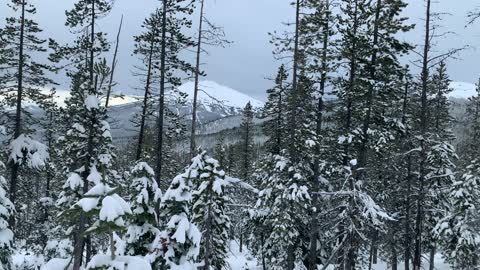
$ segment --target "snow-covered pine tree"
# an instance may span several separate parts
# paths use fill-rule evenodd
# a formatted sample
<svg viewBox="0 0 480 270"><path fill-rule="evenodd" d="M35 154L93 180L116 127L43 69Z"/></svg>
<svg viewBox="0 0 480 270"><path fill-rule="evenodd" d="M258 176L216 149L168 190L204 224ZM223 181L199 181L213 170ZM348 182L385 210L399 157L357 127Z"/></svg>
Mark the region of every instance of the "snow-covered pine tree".
<svg viewBox="0 0 480 270"><path fill-rule="evenodd" d="M85 231L88 223L86 214L80 211L75 210L71 210L74 205L85 196L89 190L90 183L95 185L103 179L115 183L117 175L116 171L111 168L110 160L113 158L110 129L109 125L106 121L106 117L105 108L100 105L99 95L89 93L84 84L72 92L72 96L67 102L67 111L75 111L76 113L70 116L74 122L71 127L64 136L60 137L60 145L62 150L63 164L65 169L65 173L68 177L56 205L63 209L61 216L65 220L69 227L66 231L68 235L72 234L74 240L75 254L79 256L77 259L78 267L82 264L82 260L79 254L83 253L85 237ZM98 172L97 166L101 167L102 172ZM97 177L97 179L92 179L92 177Z"/></svg>
<svg viewBox="0 0 480 270"><path fill-rule="evenodd" d="M161 262L172 269L178 269L175 267L182 267L185 269L196 269L200 250L201 238L201 234L197 226L193 223L192 202L192 189L193 185L192 180L197 177L198 169L197 165L194 160L191 166L183 173L175 177L170 186L163 196L160 209L160 216L163 221L161 225L162 231L158 236L153 246L161 255Z"/></svg>
<svg viewBox="0 0 480 270"><path fill-rule="evenodd" d="M226 208L230 199L225 190L229 183L225 179L225 173L220 167L218 161L208 156L204 150L201 153L192 159L192 164L189 168L190 172L189 178L191 179L193 185L192 200L193 221L199 228L202 233L200 256L204 264L203 269L207 270L211 268L221 269L227 266L226 260L229 247L228 235L230 226L230 220L226 213Z"/></svg>
<svg viewBox="0 0 480 270"><path fill-rule="evenodd" d="M97 31L98 20L108 15L112 8L112 2L108 0L79 0L74 5L72 9L66 12L66 26L70 27L74 33L78 34L73 44L62 46L56 45L57 53L51 57L58 61L65 60L74 68L67 69L67 74L71 80L71 96L66 102L65 116L66 134L61 137L62 161L65 174L68 178L63 188L62 196L58 199L58 204L64 211L69 209L83 197L90 189L89 175L96 172L95 166L102 164L101 159L108 157L113 157L112 150L110 128L106 120L105 108L101 106L101 99L103 95L98 78L106 78L107 66L95 60L101 53L107 51L109 46L104 33ZM68 217L69 211L65 211L62 216L69 222L70 229L67 233L73 234L74 245L73 258L73 270L79 270L85 263L82 255L86 249L86 262L91 259L92 244L91 237L86 238L85 231L89 222L84 213L80 211L80 216ZM116 172L111 167L105 169L105 177L114 182Z"/></svg>
<svg viewBox="0 0 480 270"><path fill-rule="evenodd" d="M240 167L239 172L240 177L245 181L249 182L252 172L252 168L254 160L253 137L253 119L254 115L252 107L250 102L248 102L245 107L243 111L243 115L242 122L240 126L241 138L241 144L240 142L241 150L240 155L241 163Z"/></svg>
<svg viewBox="0 0 480 270"><path fill-rule="evenodd" d="M284 136L286 127L286 120L285 116L286 106L286 99L287 85L286 81L289 77L284 65L281 65L278 70L275 80L275 86L272 88L267 90L268 99L263 108L261 117L266 120L263 123L263 130L267 137L266 148L269 152L276 154L280 154L280 150L285 148Z"/></svg>
<svg viewBox="0 0 480 270"><path fill-rule="evenodd" d="M317 83L313 80L313 75L309 73L308 67L311 60L306 52L311 46L315 46L306 31L307 22L304 18L309 10L306 6L306 1L297 1L294 5L296 14L295 31L292 36L288 33L283 36L273 36L272 42L276 47L277 54L291 58L293 53L293 66L291 87L282 83L281 87L286 90L281 100L274 96L272 97L278 102L266 104L272 106L277 105L274 112L277 120L285 117L285 127L277 123L278 128L270 131L268 125L264 126L272 137L283 140L283 145L276 146L273 141L272 149L262 158L256 181L260 190L260 195L254 215L259 217L265 228L279 227L273 232L263 236L260 229L260 235L256 236L258 242L265 238L263 247L264 251L259 254L279 269L293 269L296 265L303 265L304 251L308 249L309 238L311 233L308 227L308 212L311 207L311 200L309 192L313 175L311 164L314 160L313 155L313 148L317 139L315 135L315 117L317 97L313 93ZM280 227L278 216L284 214L279 212L282 207L290 209L286 221L285 230ZM268 194L271 187L276 187L281 195L277 200L272 200L267 196L262 196L263 192ZM285 71L280 70L277 83L281 82L287 75ZM276 164L278 160L283 160L286 164L280 170ZM283 238L283 244L277 247L271 245ZM269 212L271 208L273 213L265 216L261 213ZM275 256L279 251L283 256ZM287 231L293 232L287 236ZM283 101L286 106L282 109ZM268 250L274 248L275 252ZM272 131L278 133L272 135ZM266 109L271 111L272 107Z"/></svg>
<svg viewBox="0 0 480 270"><path fill-rule="evenodd" d="M252 185L253 183L252 179L253 167L255 161L254 144L253 135L254 137L254 125L253 121L254 115L253 109L249 101L244 108L242 120L240 127L240 141L238 144L238 151L237 155L238 161L238 167L236 175L245 183ZM248 190L241 189L243 190L238 190L232 198L233 203L238 205L237 207L233 207L231 216L233 227L234 225L233 231L238 233L240 249L239 252L243 251L244 238L245 230L246 230L247 210L244 206L249 205L253 206L254 200Z"/></svg>
<svg viewBox="0 0 480 270"><path fill-rule="evenodd" d="M214 155L215 157L218 161L221 167L223 168L227 167L227 146L225 140L225 135L222 131L219 135L219 136L214 148Z"/></svg>
<svg viewBox="0 0 480 270"><path fill-rule="evenodd" d="M369 159L375 160L386 156L381 149L387 149L385 144L395 138L397 118L391 114L391 108L396 106L403 89L398 87L397 81L401 68L396 57L407 52L410 46L396 39L396 33L409 30L410 26L406 25L400 14L405 5L402 1L392 1L388 3L381 1L345 0L340 3L341 14L337 15L339 38L336 43L340 65L346 70L346 75L340 77L335 86L335 91L341 105L335 111L336 120L334 125L342 127L343 131L337 135L343 148L339 156L341 163L337 168L345 170L345 174L333 183L336 188L340 188L351 195L344 197L345 206L349 209L346 217L348 237L345 247L347 251L342 260L348 270L353 268L364 259L359 252L364 244L361 240L366 237L373 239L371 245L374 249L379 224L374 224L374 217L356 219L363 210L353 204L357 199L353 198L354 194L363 194L357 198L366 202L372 200L369 190L376 191L375 186L383 183L375 181L384 173L376 170L377 165L368 163ZM377 212L380 218L385 213ZM336 149L339 145L331 145ZM338 229L343 230L343 224Z"/></svg>
<svg viewBox="0 0 480 270"><path fill-rule="evenodd" d="M129 222L128 229L125 236L126 240L126 255L145 256L151 253L151 246L156 237L159 233L158 224L158 219L156 211L161 198L161 192L154 178L154 171L146 162L138 162L134 167L131 172L132 181L130 187L132 194L130 200L132 207L132 214L129 218Z"/></svg>
<svg viewBox="0 0 480 270"><path fill-rule="evenodd" d="M8 5L12 10L13 16L7 18L4 26L0 31L2 42L0 49L0 91L3 97L3 101L10 107L15 109L3 114L0 118L6 117L6 127L12 136L9 140L12 150L17 152L8 154L11 157L7 164L10 170L9 177L9 195L11 202L15 204L21 171L21 167L33 162L31 169L44 164L47 157L46 151L42 154L46 147L33 140L31 136L34 130L30 126L33 120L31 115L23 106L24 102L33 102L41 104L45 96L41 93L40 88L51 86L55 84L47 75L53 68L46 63L47 40L40 38L42 30L33 19L37 10L30 1L20 0L10 0ZM34 153L25 154L22 150L35 151L35 160L30 159ZM15 220L12 214L10 222L15 227Z"/></svg>
<svg viewBox="0 0 480 270"><path fill-rule="evenodd" d="M319 193L328 186L323 175L325 175L327 166L325 151L327 142L324 138L326 134L325 115L326 109L325 103L328 102L327 86L331 79L329 75L332 72L334 52L332 44L332 37L334 34L335 16L332 16L332 3L328 1L308 0L306 4L307 9L312 11L303 18L305 38L310 45L305 47L305 53L310 60L307 64L306 69L312 78L312 81L318 83L318 90L314 92L313 97L315 98L314 113L312 120L312 134L311 138L313 143L312 152L313 159L312 164L313 173L312 175L310 192L312 195L312 209L310 213L309 229L310 233L309 238L308 269L312 270L317 268L320 255L330 248L329 242L327 239L328 233L320 230L322 225L318 215L326 205L322 197Z"/></svg>
<svg viewBox="0 0 480 270"><path fill-rule="evenodd" d="M1 211L0 216L0 269L5 270L10 270L12 266L13 242L14 235L12 231L9 226L9 222L10 218L15 212L15 208L12 202L8 198L7 193L5 189L7 183L5 178L2 175L4 171L5 167L4 163L0 161L0 207ZM0 125L0 135L4 135L5 131L4 127Z"/></svg>
<svg viewBox="0 0 480 270"><path fill-rule="evenodd" d="M108 171L112 165L112 156L107 154L101 154L98 158L98 162L94 163L91 168L87 180L95 185L87 192L84 193L82 198L66 211L69 215L79 219L84 218L92 219L93 224L86 229L85 233L98 235L104 233L108 234L109 240L109 248L110 254L102 255L97 253L87 264L86 269L110 269L119 263L116 260L118 255L115 242L117 232L122 232L126 230L126 225L125 220L132 212L129 204L118 194L119 190L115 185L115 179L109 179Z"/></svg>
<svg viewBox="0 0 480 270"><path fill-rule="evenodd" d="M258 175L261 189L256 207L256 215L261 223L260 226L267 229L264 231L260 231L261 234L257 236L257 241L265 240L259 252L263 261L266 260L266 264L272 267L272 269L290 269L297 258L302 257L302 253L298 254L302 247L302 240L303 232L302 224L307 224L308 210L310 199L305 177L298 172L297 165L290 160L282 156L276 155L271 155L262 159L261 168Z"/></svg>
<svg viewBox="0 0 480 270"><path fill-rule="evenodd" d="M480 185L480 163L478 159L473 159L465 169L463 173L457 181L456 179L448 190L448 194L450 201L450 206L447 213L438 220L433 231L435 237L441 245L442 250L448 261L463 269L473 269L479 266L479 259L478 252L480 245L479 237L480 239L478 222L479 218L476 209L480 207L479 203L480 197L479 189Z"/></svg>

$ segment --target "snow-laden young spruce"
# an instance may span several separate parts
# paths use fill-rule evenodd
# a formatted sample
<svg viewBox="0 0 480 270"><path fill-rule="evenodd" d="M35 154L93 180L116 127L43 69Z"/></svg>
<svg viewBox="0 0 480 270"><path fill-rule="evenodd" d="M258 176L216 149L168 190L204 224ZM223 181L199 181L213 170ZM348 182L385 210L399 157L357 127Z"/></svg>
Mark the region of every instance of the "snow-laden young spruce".
<svg viewBox="0 0 480 270"><path fill-rule="evenodd" d="M257 240L263 242L259 252L263 260L274 269L286 269L290 263L295 262L299 251L303 247L302 236L303 224L307 224L307 217L308 208L311 198L306 185L306 180L294 163L289 159L283 156L277 155L272 155L265 158L257 175L261 190L259 193L254 218L259 220L257 226L264 228L260 233Z"/></svg>
<svg viewBox="0 0 480 270"><path fill-rule="evenodd" d="M192 181L197 172L195 167L190 166L185 171L174 178L169 187L162 198L160 209L160 216L162 232L157 237L153 245L157 252L158 260L164 269L182 269L186 270L191 269L197 269L199 261L201 234L197 226L193 223L192 206L192 189L193 185Z"/></svg>
<svg viewBox="0 0 480 270"><path fill-rule="evenodd" d="M158 225L158 220L156 210L161 198L161 192L155 180L153 170L146 162L138 162L131 171L132 178L130 188L132 193L130 200L132 207L132 214L129 219L128 229L125 236L126 242L126 255L145 256L151 253L152 244L159 232Z"/></svg>
<svg viewBox="0 0 480 270"><path fill-rule="evenodd" d="M448 197L449 207L447 213L439 221L434 229L435 236L439 239L445 255L448 261L459 267L467 269L478 266L479 258L478 251L480 247L480 236L478 222L478 210L480 206L480 161L478 158L478 152L480 148L478 144L478 139L480 135L480 95L480 80L476 87L477 96L471 97L468 104L467 113L468 123L470 124L465 143L466 147L462 155L465 162L456 177L448 188L446 196Z"/></svg>
<svg viewBox="0 0 480 270"><path fill-rule="evenodd" d="M9 221L12 216L15 212L15 208L11 201L8 199L6 190L5 189L6 183L6 179L1 175L4 171L5 167L4 163L0 161L0 270L10 270L12 265L11 258L13 251L13 237L14 235L12 231L9 227ZM0 135L4 135L5 131L3 126L0 126Z"/></svg>
<svg viewBox="0 0 480 270"><path fill-rule="evenodd" d="M192 163L189 168L188 175L188 179L192 182L193 190L192 194L193 214L193 221L199 228L202 234L200 254L203 264L203 269L208 270L212 268L217 269L221 269L227 266L226 259L228 255L229 247L228 231L230 227L230 220L226 213L226 206L231 201L225 190L229 183L225 179L225 173L220 167L218 161L208 156L205 151L203 151L192 159Z"/></svg>

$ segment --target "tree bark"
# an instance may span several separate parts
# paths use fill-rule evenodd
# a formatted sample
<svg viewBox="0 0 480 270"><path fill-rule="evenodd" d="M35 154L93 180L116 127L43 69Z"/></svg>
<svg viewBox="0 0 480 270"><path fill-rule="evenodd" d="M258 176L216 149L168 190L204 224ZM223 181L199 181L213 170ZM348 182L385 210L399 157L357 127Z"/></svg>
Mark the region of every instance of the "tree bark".
<svg viewBox="0 0 480 270"><path fill-rule="evenodd" d="M148 61L147 75L145 89L142 112L140 123L140 128L138 141L136 153L136 161L140 160L142 155L143 149L144 140L145 126L148 103L148 100L150 92L151 78L153 54L154 44L154 40L152 40L150 46Z"/></svg>
<svg viewBox="0 0 480 270"><path fill-rule="evenodd" d="M298 104L297 99L298 91L298 72L299 50L300 20L300 0L296 0L296 6L295 27L294 48L293 63L292 86L292 108L293 112L291 114L289 134L292 140L295 138L297 122L296 124L296 107ZM290 155L295 162L297 158L297 150L294 143L290 143Z"/></svg>
<svg viewBox="0 0 480 270"><path fill-rule="evenodd" d="M352 93L355 85L357 65L356 54L357 42L356 37L358 30L358 0L355 0L354 5L354 18L352 34L353 35L350 64L349 88L348 91ZM345 270L354 270L355 266L356 258L357 243L356 236L354 232L349 232L348 238L349 246L348 251L346 252L346 256ZM348 98L347 103L347 115L346 124L345 128L346 132L350 132L351 127L352 115L352 102L351 98ZM353 222L355 222L356 214L353 210L355 206L353 196L350 196L348 204L349 204L350 210L349 216ZM344 148L344 154L345 154L343 162L345 167L349 165L349 144L347 143ZM354 181L353 176L349 176L348 183L350 191L354 192L355 186ZM356 171L355 165L352 169L352 173Z"/></svg>
<svg viewBox="0 0 480 270"><path fill-rule="evenodd" d="M428 71L428 58L430 46L430 32L431 0L427 0L426 16L425 23L425 39L423 57L423 61L421 78L422 82L421 105L421 146L419 176L419 190L417 202L417 210L415 234L415 250L413 266L413 270L421 270L422 243L423 215L424 183L426 172L426 152L425 137L427 133L427 101L428 79L429 76Z"/></svg>
<svg viewBox="0 0 480 270"><path fill-rule="evenodd" d="M196 154L196 141L195 143L196 135L197 108L198 93L200 70L200 60L201 52L203 24L204 0L201 0L200 5L201 5L200 12L200 18L199 22L197 47L196 56L195 78L194 87L194 93L192 111L192 124L191 128L190 149L190 156L193 158Z"/></svg>
<svg viewBox="0 0 480 270"><path fill-rule="evenodd" d="M162 28L161 31L161 52L160 75L160 85L159 108L158 118L157 149L157 157L156 176L155 174L157 184L160 186L162 170L163 146L164 117L165 108L164 99L165 95L166 59L166 36L168 4L168 0L163 0Z"/></svg>
<svg viewBox="0 0 480 270"><path fill-rule="evenodd" d="M432 247L431 247L430 251L429 266L429 270L435 270L435 259L436 247L434 246Z"/></svg>
<svg viewBox="0 0 480 270"><path fill-rule="evenodd" d="M16 109L15 120L14 134L13 139L15 140L20 136L22 129L22 114L21 116L23 93L24 52L25 26L25 10L26 0L21 1L21 19L20 30L19 51L18 64L17 87ZM11 167L10 168L11 172L10 183L10 193L9 198L13 205L15 204L18 182L19 164L15 159L10 162ZM10 228L15 231L15 216L11 215L9 222Z"/></svg>
<svg viewBox="0 0 480 270"><path fill-rule="evenodd" d="M318 192L320 191L319 179L320 175L320 158L321 152L320 141L316 142L315 150L314 171L312 184L313 188L317 193L313 193L313 203L315 210L313 214L312 213L311 226L310 247L308 257L308 270L317 270L317 264L318 250L317 243L319 236L319 225L317 213L320 208L320 200ZM330 12L329 7L329 0L325 1L325 21L323 27L323 48L321 61L322 61L321 65L320 92L320 97L318 101L316 120L316 134L317 140L320 140L320 135L322 131L324 105L323 96L325 92L325 88L327 77L327 53L329 37L329 16Z"/></svg>
<svg viewBox="0 0 480 270"><path fill-rule="evenodd" d="M106 99L105 108L108 108L112 87L114 74L117 62L117 55L119 46L121 29L122 29L123 19L123 15L122 15L116 39L116 44L113 58L112 63L112 65L110 77L109 84L107 92Z"/></svg>
<svg viewBox="0 0 480 270"><path fill-rule="evenodd" d="M83 252L85 244L85 236L84 236L87 219L84 213L82 212L78 221L73 254L74 256L73 270L79 270L82 264L83 256ZM90 79L90 92L95 92L94 73L94 52L95 30L95 1L91 1L91 22L90 45L90 61L89 65ZM88 181L86 181L89 174L90 161L93 151L93 120L91 120L91 125L88 127L89 133L87 144L87 154L85 157L84 166L84 170L81 176L84 181L83 190L83 194L87 193L89 189Z"/></svg>

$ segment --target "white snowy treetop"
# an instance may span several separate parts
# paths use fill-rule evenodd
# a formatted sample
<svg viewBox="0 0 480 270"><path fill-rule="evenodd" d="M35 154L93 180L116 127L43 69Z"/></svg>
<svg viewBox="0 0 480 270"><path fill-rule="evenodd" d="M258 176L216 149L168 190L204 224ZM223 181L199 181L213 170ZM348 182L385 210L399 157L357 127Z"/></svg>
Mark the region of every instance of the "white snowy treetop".
<svg viewBox="0 0 480 270"><path fill-rule="evenodd" d="M69 188L72 190L77 190L82 187L84 186L84 184L83 180L79 174L75 173L71 173L67 180L63 186L64 189Z"/></svg>
<svg viewBox="0 0 480 270"><path fill-rule="evenodd" d="M120 226L124 225L122 217L126 214L132 214L129 204L122 198L117 194L113 194L102 199L102 205L100 210L99 217L101 221L114 222Z"/></svg>
<svg viewBox="0 0 480 270"><path fill-rule="evenodd" d="M172 201L176 201L180 202L185 201L191 201L192 197L191 195L190 188L187 184L186 181L186 176L187 175L183 174L175 177L170 186L170 187L165 193L162 198L162 203L172 200ZM171 187L176 187L174 188Z"/></svg>
<svg viewBox="0 0 480 270"><path fill-rule="evenodd" d="M16 163L21 165L25 162L27 166L31 168L38 169L45 166L46 161L49 157L48 150L47 146L23 134L21 134L18 138L12 141L10 145L10 152L9 159Z"/></svg>

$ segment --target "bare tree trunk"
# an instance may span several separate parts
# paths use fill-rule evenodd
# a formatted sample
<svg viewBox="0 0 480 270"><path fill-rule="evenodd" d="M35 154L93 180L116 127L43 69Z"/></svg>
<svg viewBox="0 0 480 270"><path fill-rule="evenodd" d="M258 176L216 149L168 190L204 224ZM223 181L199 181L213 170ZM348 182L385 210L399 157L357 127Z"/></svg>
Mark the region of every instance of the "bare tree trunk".
<svg viewBox="0 0 480 270"><path fill-rule="evenodd" d="M115 254L116 250L114 239L114 235L113 231L110 231L110 245L111 255L111 259L114 260L116 256Z"/></svg>
<svg viewBox="0 0 480 270"><path fill-rule="evenodd" d="M115 70L117 62L117 55L119 46L121 29L122 29L123 19L123 15L122 15L116 39L116 44L113 58L112 63L112 65L110 77L109 84L107 92L106 99L105 108L108 108L112 87L114 75Z"/></svg>
<svg viewBox="0 0 480 270"><path fill-rule="evenodd" d="M397 270L398 268L398 258L396 249L392 244L392 259L391 263L392 265L392 270Z"/></svg>
<svg viewBox="0 0 480 270"><path fill-rule="evenodd" d="M295 267L295 259L294 250L294 246L292 243L287 249L287 261L286 270L293 270Z"/></svg>
<svg viewBox="0 0 480 270"><path fill-rule="evenodd" d="M411 194L411 182L412 178L411 167L412 167L411 160L411 156L407 154L407 174L405 179L407 182L407 191L405 195L405 227L404 231L405 237L404 263L405 270L410 270L411 248L411 231L410 226L411 210L410 208L411 202L410 198ZM408 99L409 90L408 71L408 67L407 67L404 74L405 80L405 86L403 99L402 114L402 124L407 127L406 119L407 115ZM404 143L403 147L405 151L408 149L407 145L405 144L405 140L407 140L409 135L409 131L407 129L402 137Z"/></svg>
<svg viewBox="0 0 480 270"><path fill-rule="evenodd" d="M261 253L262 257L262 270L267 270L266 265L266 260L265 255L263 249L265 243L263 231L261 234L261 243L262 249Z"/></svg>
<svg viewBox="0 0 480 270"><path fill-rule="evenodd" d="M429 266L429 270L433 270L435 269L434 265L435 267L435 259L436 247L434 246L432 246L430 250Z"/></svg>
<svg viewBox="0 0 480 270"><path fill-rule="evenodd" d="M243 232L244 231L240 230L240 243L239 252L242 253L243 249Z"/></svg>
<svg viewBox="0 0 480 270"><path fill-rule="evenodd" d="M156 173L155 177L158 185L160 185L162 172L163 144L164 118L165 108L164 99L165 95L166 59L166 36L168 4L168 0L163 0L162 28L161 33L161 51L160 74L160 87L159 106L157 140L157 160Z"/></svg>
<svg viewBox="0 0 480 270"><path fill-rule="evenodd" d="M148 104L148 100L150 92L151 78L153 54L154 45L154 41L152 39L150 46L148 62L147 74L143 104L142 113L140 123L140 128L138 141L136 153L136 159L137 161L141 159L143 149L144 137L146 117Z"/></svg>
<svg viewBox="0 0 480 270"><path fill-rule="evenodd" d="M190 156L193 157L196 155L196 144L195 139L196 133L197 111L198 90L199 86L200 66L200 60L201 52L203 24L204 4L204 0L201 0L200 5L201 5L200 12L200 18L199 22L197 47L196 56L195 80L194 83L194 94L192 112L192 120L190 144Z"/></svg>
<svg viewBox="0 0 480 270"><path fill-rule="evenodd" d="M315 208L315 212L312 214L311 225L311 229L310 246L308 258L308 270L317 270L317 264L318 250L317 243L319 236L319 225L317 212L320 208L320 200L318 192L320 191L319 181L320 173L320 158L321 150L320 143L318 140L315 149L315 153L316 157L314 163L313 188L317 193L313 193L313 204ZM323 26L323 49L321 61L322 61L321 77L320 82L320 97L318 101L316 120L316 135L319 140L322 129L324 104L323 97L325 92L325 88L327 77L327 53L329 37L329 0L325 1L325 9L326 15L325 22Z"/></svg>
<svg viewBox="0 0 480 270"><path fill-rule="evenodd" d="M211 208L210 203L208 206L208 210L205 233L204 232L205 246L204 265L203 270L210 270L210 264L211 248L212 250L211 243L212 239L210 238L212 237L211 232L212 221Z"/></svg>
<svg viewBox="0 0 480 270"><path fill-rule="evenodd" d="M20 135L22 130L22 119L21 112L22 108L23 90L23 79L24 57L24 49L25 15L25 10L26 0L21 1L21 22L20 29L19 52L18 64L17 87L16 110L15 118L15 122L14 133L13 139L17 139ZM10 178L10 193L9 197L13 205L15 204L18 182L19 163L17 163L15 159L10 162L11 175ZM15 216L11 215L9 222L10 228L15 229Z"/></svg>
<svg viewBox="0 0 480 270"><path fill-rule="evenodd" d="M428 58L430 46L430 32L431 0L427 0L426 16L425 23L425 39L423 57L423 64L421 77L422 81L421 106L421 137L420 170L419 181L420 186L417 201L417 211L415 237L415 250L413 266L413 270L420 270L421 266L422 246L422 242L423 218L424 213L423 213L424 183L426 172L426 153L425 136L427 133L427 101L428 79L429 76L428 71Z"/></svg>

